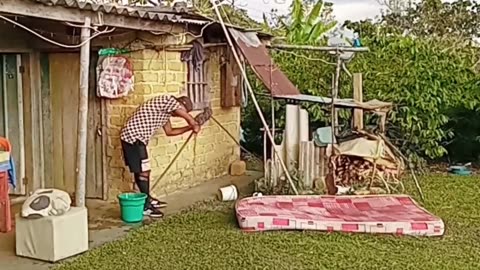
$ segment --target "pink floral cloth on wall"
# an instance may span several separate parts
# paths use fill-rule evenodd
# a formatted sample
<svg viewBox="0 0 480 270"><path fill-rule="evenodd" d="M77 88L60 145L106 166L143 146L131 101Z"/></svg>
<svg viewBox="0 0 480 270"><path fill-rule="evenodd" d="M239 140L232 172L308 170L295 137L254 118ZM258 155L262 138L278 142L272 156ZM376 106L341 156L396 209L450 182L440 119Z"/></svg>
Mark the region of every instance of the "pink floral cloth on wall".
<svg viewBox="0 0 480 270"><path fill-rule="evenodd" d="M97 86L97 95L100 97L115 99L116 98L120 98L128 95L133 89L134 82L134 78L132 66L129 60L125 57L117 56L112 57L107 57L102 60L100 64L97 68L98 85Z"/></svg>

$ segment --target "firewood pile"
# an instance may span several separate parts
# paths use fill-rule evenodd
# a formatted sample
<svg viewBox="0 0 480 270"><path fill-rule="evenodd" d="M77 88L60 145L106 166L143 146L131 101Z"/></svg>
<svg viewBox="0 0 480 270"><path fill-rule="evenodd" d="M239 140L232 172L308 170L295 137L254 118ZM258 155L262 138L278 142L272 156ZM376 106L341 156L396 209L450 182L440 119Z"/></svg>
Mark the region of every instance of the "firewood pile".
<svg viewBox="0 0 480 270"><path fill-rule="evenodd" d="M369 161L359 157L349 156L337 156L332 158L331 162L329 164L329 171L333 171L335 176L335 186L364 188L379 187L385 190L386 193L391 193L392 191L403 192L403 185L400 180L400 171L398 170L392 169L382 165L376 165ZM398 190L398 185L401 190Z"/></svg>
<svg viewBox="0 0 480 270"><path fill-rule="evenodd" d="M375 193L402 193L404 190L403 184L400 179L404 166L400 158L396 157L388 146L384 144L382 140L369 140L365 138L359 138L340 145L336 147L335 154L331 156L329 160L327 180L328 193L332 195L337 194L339 187L349 188L354 194Z"/></svg>

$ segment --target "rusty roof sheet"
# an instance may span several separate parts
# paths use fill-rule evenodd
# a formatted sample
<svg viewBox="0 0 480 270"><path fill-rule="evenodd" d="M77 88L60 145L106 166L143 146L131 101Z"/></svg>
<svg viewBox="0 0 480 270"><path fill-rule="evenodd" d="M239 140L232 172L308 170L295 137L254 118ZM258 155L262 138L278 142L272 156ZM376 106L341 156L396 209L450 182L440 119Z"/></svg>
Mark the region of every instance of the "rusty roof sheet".
<svg viewBox="0 0 480 270"><path fill-rule="evenodd" d="M70 8L104 13L150 20L175 22L184 23L184 22L202 25L209 23L210 22L203 17L195 14L187 8L181 7L168 7L126 6L115 4L100 4L77 0L30 0L34 2L50 6L61 6L66 8Z"/></svg>
<svg viewBox="0 0 480 270"><path fill-rule="evenodd" d="M268 50L257 37L257 33L251 32L243 32L230 28L229 30L245 58L259 78L272 95L298 95L300 92L280 69L275 64L269 54Z"/></svg>

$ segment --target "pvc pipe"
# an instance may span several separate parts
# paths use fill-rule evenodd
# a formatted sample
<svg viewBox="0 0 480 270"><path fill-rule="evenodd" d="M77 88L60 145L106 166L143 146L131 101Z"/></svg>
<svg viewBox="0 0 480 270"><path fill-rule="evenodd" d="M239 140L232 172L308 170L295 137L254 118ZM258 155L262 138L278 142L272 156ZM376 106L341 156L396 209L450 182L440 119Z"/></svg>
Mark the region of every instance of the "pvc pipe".
<svg viewBox="0 0 480 270"><path fill-rule="evenodd" d="M289 171L295 169L298 163L299 151L299 132L298 125L299 113L299 109L297 105L288 104L286 107L286 112L285 135L286 159L286 164Z"/></svg>
<svg viewBox="0 0 480 270"><path fill-rule="evenodd" d="M299 127L298 126L299 134L299 144L306 141L309 141L309 116L307 110L299 108L299 119L298 123Z"/></svg>

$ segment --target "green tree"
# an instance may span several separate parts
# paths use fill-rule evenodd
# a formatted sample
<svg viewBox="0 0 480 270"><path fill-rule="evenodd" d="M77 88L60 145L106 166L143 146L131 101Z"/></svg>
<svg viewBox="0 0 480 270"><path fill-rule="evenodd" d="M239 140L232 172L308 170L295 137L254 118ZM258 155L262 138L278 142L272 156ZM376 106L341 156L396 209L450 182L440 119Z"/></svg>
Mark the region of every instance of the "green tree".
<svg viewBox="0 0 480 270"><path fill-rule="evenodd" d="M398 14L393 13L385 15L382 20L382 23L390 27L398 33L402 33L407 32L411 35L425 37L430 37L434 36L441 39L449 38L453 38L470 41L480 33L480 2L471 0L460 0L452 2L444 2L440 0L424 0Z"/></svg>
<svg viewBox="0 0 480 270"><path fill-rule="evenodd" d="M400 14L403 12L408 8L412 6L412 0L377 0L377 2L386 8L386 13Z"/></svg>

